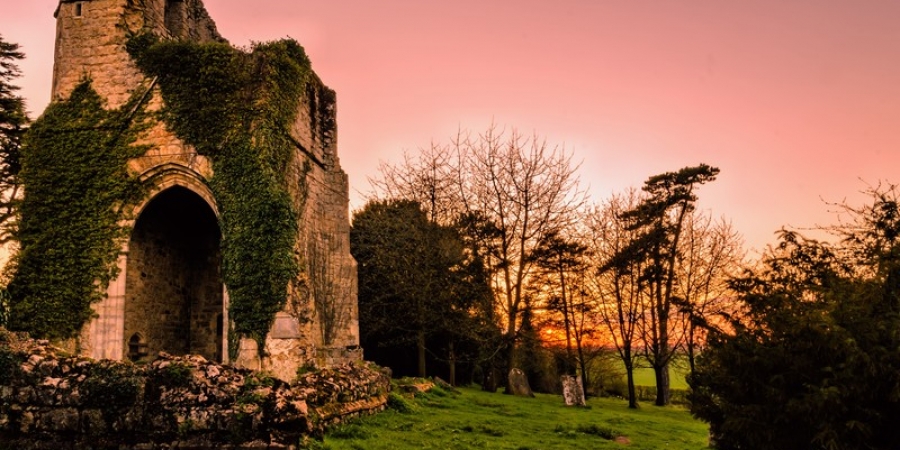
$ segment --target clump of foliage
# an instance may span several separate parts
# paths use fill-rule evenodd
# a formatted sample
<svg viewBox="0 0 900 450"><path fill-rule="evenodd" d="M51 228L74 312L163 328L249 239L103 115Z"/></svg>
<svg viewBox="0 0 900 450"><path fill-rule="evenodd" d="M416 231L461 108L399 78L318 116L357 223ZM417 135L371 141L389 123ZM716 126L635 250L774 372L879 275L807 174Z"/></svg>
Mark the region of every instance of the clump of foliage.
<svg viewBox="0 0 900 450"><path fill-rule="evenodd" d="M358 425L350 423L352 424L340 425L330 432L330 437L337 439L355 439L364 440L370 438L370 433Z"/></svg>
<svg viewBox="0 0 900 450"><path fill-rule="evenodd" d="M8 326L10 311L10 297L8 289L4 287L0 287L0 327L6 327Z"/></svg>
<svg viewBox="0 0 900 450"><path fill-rule="evenodd" d="M286 176L295 147L287 131L295 120L299 105L310 78L310 63L302 47L291 39L256 45L248 53L222 43L206 43L162 41L149 33L132 37L127 48L141 69L157 78L165 103L161 116L176 135L212 161L214 173L211 188L219 204L223 239L223 277L229 291L230 307L229 317L235 321L234 333L256 339L260 352L275 315L285 306L288 284L299 272L299 263L294 253L298 232L298 212L292 205Z"/></svg>
<svg viewBox="0 0 900 450"><path fill-rule="evenodd" d="M397 412L403 414L411 413L414 409L411 403L404 397L400 394L396 392L390 392L388 396L387 406L388 408Z"/></svg>
<svg viewBox="0 0 900 450"><path fill-rule="evenodd" d="M9 286L11 296L10 329L28 331L35 337L68 338L75 336L92 314L91 304L101 299L103 290L117 273L116 263L122 239L127 238L127 229L120 225L126 210L143 196L144 189L139 179L127 170L126 161L146 151L144 147L134 145L137 134L143 129L145 116L140 104L144 92L137 92L127 104L115 110L104 109L103 100L92 88L88 79L75 88L68 99L50 105L40 119L34 122L24 140L20 178L29 190L19 206L20 219L15 235L22 249L13 261L13 278Z"/></svg>
<svg viewBox="0 0 900 450"><path fill-rule="evenodd" d="M782 231L780 244L766 255L760 268L752 270L732 282L744 315L731 318L726 330L710 329L708 348L700 357L696 372L690 379L693 415L709 422L715 446L721 449L766 448L858 448L881 449L895 448L900 438L900 371L900 209L895 188L872 190L873 203L861 208L844 207L853 220L835 230L842 239L836 246L806 239L794 232Z"/></svg>
<svg viewBox="0 0 900 450"><path fill-rule="evenodd" d="M478 351L467 350L485 329L493 327L494 323L484 324L473 312L483 306L478 302L489 298L490 290L481 260L466 253L465 244L458 227L440 225L429 220L421 204L415 201L398 199L368 202L363 209L354 213L350 239L350 252L359 263L359 309L361 342L369 358L402 374L413 373L420 377L426 377L426 362L430 354L438 354L446 361L464 359L464 355ZM417 363L415 369L407 365L413 361ZM414 353L415 358L407 357L406 352Z"/></svg>
<svg viewBox="0 0 900 450"><path fill-rule="evenodd" d="M13 352L8 349L0 348L0 379L9 380L13 379L21 374L21 358Z"/></svg>
<svg viewBox="0 0 900 450"><path fill-rule="evenodd" d="M612 440L619 436L618 432L612 428L591 423L592 424L580 424L576 426L576 431L586 434L600 437L608 440Z"/></svg>

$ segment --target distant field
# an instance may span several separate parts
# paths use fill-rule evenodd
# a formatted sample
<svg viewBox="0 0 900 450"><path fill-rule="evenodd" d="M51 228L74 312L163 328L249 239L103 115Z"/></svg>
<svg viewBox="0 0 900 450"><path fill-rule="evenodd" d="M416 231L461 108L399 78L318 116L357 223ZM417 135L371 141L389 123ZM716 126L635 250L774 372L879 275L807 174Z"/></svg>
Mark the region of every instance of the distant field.
<svg viewBox="0 0 900 450"><path fill-rule="evenodd" d="M676 364L670 367L670 387L673 389L687 389L688 385L686 381L686 376L689 372L688 368L683 365ZM652 368L640 368L635 370L635 386L646 386L651 387L655 386L655 376Z"/></svg>
<svg viewBox="0 0 900 450"><path fill-rule="evenodd" d="M323 443L312 443L310 449L383 449L394 450L417 449L470 449L474 448L523 450L584 449L646 449L697 450L707 448L707 425L693 419L684 408L644 406L637 410L629 410L626 403L620 399L591 398L587 408L566 407L560 396L539 394L535 399L488 393L465 387L457 395L440 390L400 404L408 410L403 412L393 409L329 431Z"/></svg>

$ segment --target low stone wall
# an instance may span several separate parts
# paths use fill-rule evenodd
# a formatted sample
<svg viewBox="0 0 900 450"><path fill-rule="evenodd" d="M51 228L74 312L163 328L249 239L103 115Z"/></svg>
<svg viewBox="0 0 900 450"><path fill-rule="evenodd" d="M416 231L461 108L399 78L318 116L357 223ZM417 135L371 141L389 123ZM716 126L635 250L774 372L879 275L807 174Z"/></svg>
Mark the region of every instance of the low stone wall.
<svg viewBox="0 0 900 450"><path fill-rule="evenodd" d="M174 357L164 354L150 364L142 365L104 360L100 361L66 355L46 342L26 339L0 329L0 443L17 450L124 448L146 449L183 448L248 448L259 449L292 448L307 438L320 436L325 428L348 418L384 409L390 387L390 377L373 364L355 363L302 373L293 384L260 373L212 363L199 356Z"/></svg>

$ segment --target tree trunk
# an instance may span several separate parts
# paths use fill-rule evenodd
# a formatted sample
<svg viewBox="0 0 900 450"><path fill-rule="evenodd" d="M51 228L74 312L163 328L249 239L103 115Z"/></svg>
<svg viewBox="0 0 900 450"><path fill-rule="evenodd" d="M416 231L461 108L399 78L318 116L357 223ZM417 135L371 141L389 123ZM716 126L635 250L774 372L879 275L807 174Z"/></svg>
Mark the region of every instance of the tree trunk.
<svg viewBox="0 0 900 450"><path fill-rule="evenodd" d="M576 370L575 364L573 364L571 329L574 323L575 322L570 322L569 311L569 299L567 296L566 281L564 269L561 261L558 267L558 274L560 278L561 295L566 341L566 375L574 375Z"/></svg>
<svg viewBox="0 0 900 450"><path fill-rule="evenodd" d="M695 351L694 332L695 328L692 322L689 327L689 335L687 341L687 351L689 363L690 373L692 377L695 373Z"/></svg>
<svg viewBox="0 0 900 450"><path fill-rule="evenodd" d="M637 409L637 405L636 392L634 381L634 366L630 363L626 363L626 376L627 380L628 400L628 407L632 409Z"/></svg>
<svg viewBox="0 0 900 450"><path fill-rule="evenodd" d="M456 361L455 356L454 345L451 339L449 346L449 384L452 386L457 386L456 377L456 368L455 363Z"/></svg>
<svg viewBox="0 0 900 450"><path fill-rule="evenodd" d="M497 378L496 369L489 363L486 368L483 370L484 374L484 378L482 384L482 391L494 393L497 389Z"/></svg>
<svg viewBox="0 0 900 450"><path fill-rule="evenodd" d="M513 368L515 368L517 348L516 347L516 336L514 325L509 328L510 329L508 337L508 348L506 373L507 373ZM507 382L505 383L504 394L513 394ZM499 377L498 375L496 383L506 377Z"/></svg>
<svg viewBox="0 0 900 450"><path fill-rule="evenodd" d="M668 405L670 398L670 386L668 364L660 366L654 365L654 369L657 389L655 405L660 406Z"/></svg>
<svg viewBox="0 0 900 450"><path fill-rule="evenodd" d="M589 398L588 397L588 391L589 381L587 377L586 368L586 364L580 338L576 337L576 346L577 350L582 381L584 392L585 399Z"/></svg>
<svg viewBox="0 0 900 450"><path fill-rule="evenodd" d="M419 330L417 334L418 365L418 376L423 378L426 377L426 349L425 334L424 330Z"/></svg>

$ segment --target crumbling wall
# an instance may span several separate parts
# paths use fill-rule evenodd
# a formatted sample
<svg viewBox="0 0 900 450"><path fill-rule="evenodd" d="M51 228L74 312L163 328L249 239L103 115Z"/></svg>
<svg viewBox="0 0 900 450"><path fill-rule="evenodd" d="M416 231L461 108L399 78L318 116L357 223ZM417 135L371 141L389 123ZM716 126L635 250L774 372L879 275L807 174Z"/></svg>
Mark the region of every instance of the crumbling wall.
<svg viewBox="0 0 900 450"><path fill-rule="evenodd" d="M175 357L164 354L150 364L136 365L128 362L100 361L63 355L45 342L23 339L0 329L0 442L17 449L179 448L293 448L304 439L321 435L325 428L357 415L384 410L390 386L390 377L376 367L361 363L348 364L320 371L309 371L290 384L260 373L213 363L200 356Z"/></svg>
<svg viewBox="0 0 900 450"><path fill-rule="evenodd" d="M293 205L301 221L294 251L302 270L287 291L287 306L278 314L261 350L251 338L228 344L237 349L236 364L255 369L263 369L288 380L299 366L310 365L325 366L360 360L356 276L356 264L349 252L349 187L346 173L341 169L337 155L336 94L312 73L294 125L287 131L297 147L287 175ZM54 99L66 98L85 77L90 79L93 87L106 101L106 108L120 107L133 93L148 88L144 103L149 111L158 111L164 106L158 80L140 71L125 48L132 36L148 31L163 38L200 42L225 42L200 0L61 0L57 12L56 49L52 93ZM147 148L147 152L129 162L129 169L143 178L151 188L147 202L172 184L186 187L215 205L216 200L205 197L213 174L211 161L183 142L160 120L154 118L136 143ZM119 359L127 356L129 339L134 335L127 312L133 310L131 290L144 286L141 267L150 257L136 248L133 261L127 253L119 261L120 276L111 282L105 299L94 306L97 318L85 327L79 343L71 345L86 355ZM171 283L160 286L159 295L166 295L165 290L180 290L175 275ZM228 312L222 314L223 336L228 336ZM146 203L135 206L130 225ZM202 353L219 359L210 348Z"/></svg>
<svg viewBox="0 0 900 450"><path fill-rule="evenodd" d="M349 182L346 174L340 167L337 150L335 93L313 75L293 127L289 131L297 150L288 173L288 187L294 205L301 214L300 227L295 254L300 255L301 275L291 286L285 311L277 315L273 327L266 340L265 357L259 361L256 344L247 340L241 344L241 364L250 367L264 367L279 376L294 373L298 367L311 364L324 367L362 360L362 351L359 347L357 292L357 266L349 251Z"/></svg>
<svg viewBox="0 0 900 450"><path fill-rule="evenodd" d="M86 77L92 79L95 90L108 101L108 108L117 108L126 102L133 91L144 79L144 75L135 65L125 50L125 44L130 34L143 30L151 30L156 34L166 37L188 39L200 42L209 41L225 41L219 34L214 23L199 0L61 0L55 14L57 21L55 57L52 92L52 99L65 98ZM166 21L167 10L170 16L177 15L179 19ZM174 23L178 23L177 30L168 30Z"/></svg>

